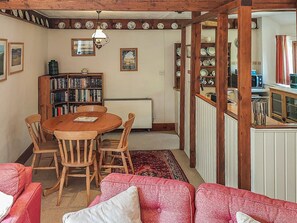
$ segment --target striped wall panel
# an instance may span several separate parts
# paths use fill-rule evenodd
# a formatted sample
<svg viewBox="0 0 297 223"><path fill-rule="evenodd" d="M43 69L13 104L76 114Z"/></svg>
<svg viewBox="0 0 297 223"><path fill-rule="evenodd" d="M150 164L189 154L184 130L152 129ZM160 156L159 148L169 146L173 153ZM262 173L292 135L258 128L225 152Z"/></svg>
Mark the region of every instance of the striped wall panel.
<svg viewBox="0 0 297 223"><path fill-rule="evenodd" d="M205 182L212 183L216 183L216 108L204 101L199 98L196 98L196 130L197 128L196 135L196 168Z"/></svg>
<svg viewBox="0 0 297 223"><path fill-rule="evenodd" d="M237 188L238 186L238 121L235 119L226 114L225 115L225 182L226 186L229 186Z"/></svg>
<svg viewBox="0 0 297 223"><path fill-rule="evenodd" d="M255 129L251 128L251 154L252 176L252 191L266 195L270 197L295 202L297 202L297 175L297 134L295 129Z"/></svg>

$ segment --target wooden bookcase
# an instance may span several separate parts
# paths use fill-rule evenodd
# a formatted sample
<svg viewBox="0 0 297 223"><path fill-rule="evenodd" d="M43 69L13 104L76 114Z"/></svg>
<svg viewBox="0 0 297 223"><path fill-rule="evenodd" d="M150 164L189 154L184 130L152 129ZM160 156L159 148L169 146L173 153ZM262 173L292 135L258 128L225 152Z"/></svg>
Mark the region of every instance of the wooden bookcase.
<svg viewBox="0 0 297 223"><path fill-rule="evenodd" d="M42 121L46 120L49 118L73 112L75 112L77 107L81 105L88 104L95 104L102 105L103 99L103 73L91 73L87 74L73 73L68 73L66 74L60 74L56 76L52 76L48 75L40 76L38 80L38 90L39 94L38 101L38 111L42 118Z"/></svg>

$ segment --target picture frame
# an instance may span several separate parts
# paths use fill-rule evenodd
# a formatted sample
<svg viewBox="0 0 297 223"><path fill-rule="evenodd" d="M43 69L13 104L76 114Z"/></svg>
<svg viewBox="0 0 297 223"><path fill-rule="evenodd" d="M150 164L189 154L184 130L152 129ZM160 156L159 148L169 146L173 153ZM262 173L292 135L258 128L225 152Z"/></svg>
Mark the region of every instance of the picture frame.
<svg viewBox="0 0 297 223"><path fill-rule="evenodd" d="M186 45L186 54L187 58L191 58L191 45Z"/></svg>
<svg viewBox="0 0 297 223"><path fill-rule="evenodd" d="M138 71L138 48L121 48L120 51L120 71Z"/></svg>
<svg viewBox="0 0 297 223"><path fill-rule="evenodd" d="M9 54L8 52L9 58L8 56L9 66L9 75L21 72L24 70L24 43L16 42L11 42L9 43L8 44L8 48Z"/></svg>
<svg viewBox="0 0 297 223"><path fill-rule="evenodd" d="M0 81L3 81L7 79L7 71L8 73L7 64L7 56L8 52L7 45L7 39L0 39Z"/></svg>
<svg viewBox="0 0 297 223"><path fill-rule="evenodd" d="M72 39L71 40L71 48L72 56L95 56L95 46L92 38L74 38Z"/></svg>

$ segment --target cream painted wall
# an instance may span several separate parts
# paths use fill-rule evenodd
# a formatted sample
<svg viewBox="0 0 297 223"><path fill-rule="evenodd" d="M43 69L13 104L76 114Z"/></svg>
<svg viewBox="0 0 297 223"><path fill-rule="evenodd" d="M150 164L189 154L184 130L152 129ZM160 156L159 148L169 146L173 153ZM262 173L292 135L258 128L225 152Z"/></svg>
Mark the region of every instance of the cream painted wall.
<svg viewBox="0 0 297 223"><path fill-rule="evenodd" d="M48 60L54 59L59 62L59 72L78 72L85 67L91 72L104 72L104 82L105 86L104 93L105 98L153 98L153 109L154 123L175 123L175 103L173 86L174 60L174 42L180 42L180 30L157 30L153 31L137 30L133 31L129 30L109 30L105 32L109 35L111 41L101 49L96 51L96 56L92 57L71 57L71 38L89 38L92 34L93 30L50 30L48 37ZM120 48L138 48L138 72L120 72Z"/></svg>
<svg viewBox="0 0 297 223"><path fill-rule="evenodd" d="M31 143L27 128L24 121L25 117L38 112L38 76L44 74L47 60L47 29L15 19L0 15L0 29L1 31L0 38L8 39L9 42L24 42L24 60L24 72L9 75L6 81L0 82L0 99L1 103L0 120L1 125L0 132L0 163L5 162L14 162L24 151Z"/></svg>

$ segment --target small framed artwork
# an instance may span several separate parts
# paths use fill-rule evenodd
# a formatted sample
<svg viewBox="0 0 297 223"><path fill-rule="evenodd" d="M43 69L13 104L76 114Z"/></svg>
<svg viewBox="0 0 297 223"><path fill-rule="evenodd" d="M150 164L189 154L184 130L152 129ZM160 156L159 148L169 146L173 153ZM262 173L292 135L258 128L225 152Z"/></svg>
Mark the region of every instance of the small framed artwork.
<svg viewBox="0 0 297 223"><path fill-rule="evenodd" d="M7 51L8 53L7 48L7 39L0 39L0 81L3 81L7 79Z"/></svg>
<svg viewBox="0 0 297 223"><path fill-rule="evenodd" d="M186 45L186 54L187 58L191 58L191 45Z"/></svg>
<svg viewBox="0 0 297 223"><path fill-rule="evenodd" d="M85 39L73 39L71 40L71 44L72 56L95 56L95 46L92 39L91 38L87 38Z"/></svg>
<svg viewBox="0 0 297 223"><path fill-rule="evenodd" d="M138 49L136 48L121 48L120 51L120 71L138 71Z"/></svg>
<svg viewBox="0 0 297 223"><path fill-rule="evenodd" d="M24 43L16 43L12 42L8 44L9 54L9 74L14 74L20 72L22 72L24 69Z"/></svg>

